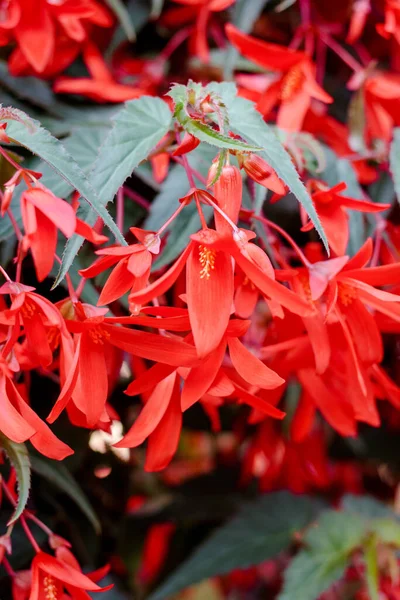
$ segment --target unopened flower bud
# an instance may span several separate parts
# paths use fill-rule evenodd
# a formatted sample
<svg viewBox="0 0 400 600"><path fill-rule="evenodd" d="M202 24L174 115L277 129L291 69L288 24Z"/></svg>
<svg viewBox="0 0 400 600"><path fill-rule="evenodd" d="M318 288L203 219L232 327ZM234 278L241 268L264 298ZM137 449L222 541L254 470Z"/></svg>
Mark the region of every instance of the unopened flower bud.
<svg viewBox="0 0 400 600"><path fill-rule="evenodd" d="M220 177L214 185L213 193L219 207L235 225L237 223L242 200L242 180L239 169L235 166L228 165L223 167ZM221 233L226 232L232 233L232 226L226 221L222 215L215 211L214 216L217 231ZM212 165L210 171L216 167L216 165Z"/></svg>
<svg viewBox="0 0 400 600"><path fill-rule="evenodd" d="M284 195L286 192L286 188L282 181L278 177L273 169L269 166L267 162L257 154L251 153L252 154L245 155L242 160L242 166L249 177L261 185L280 195Z"/></svg>

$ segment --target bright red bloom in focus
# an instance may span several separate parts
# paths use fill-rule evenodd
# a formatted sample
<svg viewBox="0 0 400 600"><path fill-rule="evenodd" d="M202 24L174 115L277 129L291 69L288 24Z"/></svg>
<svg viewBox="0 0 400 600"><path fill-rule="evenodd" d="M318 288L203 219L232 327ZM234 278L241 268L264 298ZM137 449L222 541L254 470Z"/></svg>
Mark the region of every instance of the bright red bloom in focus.
<svg viewBox="0 0 400 600"><path fill-rule="evenodd" d="M310 106L312 97L325 103L330 103L334 100L318 85L315 79L315 68L308 55L302 52L291 50L285 47L259 40L236 29L231 23L226 26L227 35L232 44L239 50L242 55L264 68L281 73L280 77L271 83L262 93L258 101L257 108L264 116L268 116L275 105L279 103L277 118L277 126L291 131L300 131L306 113Z"/></svg>
<svg viewBox="0 0 400 600"><path fill-rule="evenodd" d="M38 280L43 281L52 269L57 243L57 232L59 228L68 239L74 233L76 226L76 219L75 212L71 205L56 196L48 189L40 186L30 188L21 195L21 208L26 240L26 244L31 250Z"/></svg>
<svg viewBox="0 0 400 600"><path fill-rule="evenodd" d="M370 213L381 212L390 208L391 204L380 204L341 195L339 192L345 190L347 186L344 182L338 184L331 188L317 181L309 181L309 188L312 192L312 197L319 217L329 242L330 247L337 255L342 256L346 250L349 238L349 220L346 208L347 209ZM302 227L302 231L309 231L313 229L313 224L310 222Z"/></svg>
<svg viewBox="0 0 400 600"><path fill-rule="evenodd" d="M84 277L89 278L94 277L113 265L117 264L103 287L98 303L100 305L108 304L119 298L129 290L133 291L137 291L145 287L148 282L153 256L159 252L160 242L160 238L153 232L147 231L134 227L129 229L140 241L140 243L128 246L112 246L96 251L96 254L102 257L96 261L89 267L78 272Z"/></svg>

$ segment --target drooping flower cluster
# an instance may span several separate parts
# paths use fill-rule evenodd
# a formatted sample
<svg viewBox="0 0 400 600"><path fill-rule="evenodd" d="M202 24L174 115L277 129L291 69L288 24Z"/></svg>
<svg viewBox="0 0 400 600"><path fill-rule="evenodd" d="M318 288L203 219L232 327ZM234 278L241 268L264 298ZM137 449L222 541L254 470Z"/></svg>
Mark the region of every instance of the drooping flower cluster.
<svg viewBox="0 0 400 600"><path fill-rule="evenodd" d="M133 461L140 461L146 443L144 469L148 472L164 471L164 481L180 481L213 468L211 454L191 466L180 446L187 412L200 406L216 436L223 428L220 415L230 414L236 425L231 441L244 487L256 477L262 491L285 488L300 493L318 490L362 491L362 481L353 465L334 464L327 455L327 439L334 435L354 439L362 426L378 427L400 408L399 380L385 359L385 339L400 332L400 239L392 170L396 167L390 145L400 121L400 76L363 40L370 25L381 42L393 44L392 63L399 59L399 8L394 0L382 2L383 12L377 18L368 2L354 2L345 29L324 13L323 2L301 2L300 23L290 41L265 25L264 39L223 20L235 0L173 0L158 19L162 31L179 28L157 58L133 58L125 44L113 49L111 61L104 58L102 35L116 27L111 11L98 0L67 0L63 2L10 0L0 3L0 45L12 48L7 63L11 74L51 79L55 93L83 96L96 102L122 102L147 95L163 97L162 106L171 112L171 125L146 154L153 174L143 174L160 186L177 167L185 176L162 223L150 230L140 222L129 222L127 207L133 201L152 213L152 204L128 182L117 190L116 219L127 244L120 244L104 233L102 220L81 219L84 200L76 192L62 199L47 186L41 172L28 168L12 134L16 112L0 112L0 160L8 177L0 180L1 217L15 233L14 260L0 266L0 436L17 445L29 441L38 453L58 462L75 452L52 429L64 410L72 426L109 433L118 420L124 435L113 441L113 449L129 449ZM84 575L65 541L55 535L26 507L19 519L36 553L30 571L14 571L9 561L12 525L0 541L0 559L12 580L14 599L88 598L87 592L107 590L96 585L107 570ZM187 41L189 54L204 66L206 81L213 78L213 45L234 47L241 57L233 74L240 99L251 100L259 123L273 125L290 160L297 189L272 152L277 138L270 130L272 151L231 127L227 86L212 88L189 82L181 99L164 84L169 60ZM64 260L58 253L60 240L73 242L78 235L86 242L84 261L65 277L67 291L61 298L43 290L56 265ZM149 533L139 576L147 585L159 570L175 525L160 522ZM336 93L325 77L328 59L344 68L349 120L342 124L335 113ZM33 373L55 382L57 392L46 416L31 392ZM32 519L47 535L52 554L41 551L26 523ZM14 507L18 504L14 469L8 480L1 480L4 496ZM112 394L121 383L131 412L123 415L114 404ZM89 74L65 71L79 56ZM207 140L215 152L210 161L200 152ZM296 201L296 189L305 192L300 207ZM115 152L108 136L102 148ZM320 240L314 228L320 225L326 240ZM186 76L199 68L193 59ZM85 286L91 286L92 301L85 296ZM337 172L327 164L333 153ZM170 250L173 236L180 251ZM155 559L151 548L161 545ZM139 151L141 139L130 152Z"/></svg>

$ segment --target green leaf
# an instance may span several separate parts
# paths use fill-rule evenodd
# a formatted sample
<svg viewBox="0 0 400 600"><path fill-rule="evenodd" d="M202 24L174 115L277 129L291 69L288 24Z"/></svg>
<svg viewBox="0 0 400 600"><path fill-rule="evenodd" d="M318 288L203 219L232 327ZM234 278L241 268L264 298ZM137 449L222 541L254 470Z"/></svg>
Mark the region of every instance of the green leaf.
<svg viewBox="0 0 400 600"><path fill-rule="evenodd" d="M51 109L53 104L55 103L55 97L48 83L36 77L14 77L10 74L8 66L6 61L0 61L0 81L3 86L19 98L26 100L35 105L45 109Z"/></svg>
<svg viewBox="0 0 400 600"><path fill-rule="evenodd" d="M385 504L370 496L358 496L350 494L347 494L342 498L341 507L344 511L354 513L369 519L385 519L389 518L398 519L394 512Z"/></svg>
<svg viewBox="0 0 400 600"><path fill-rule="evenodd" d="M86 516L92 525L96 533L100 533L101 529L100 523L90 503L85 495L68 469L63 464L46 459L43 456L31 455L32 470L39 475L58 488L72 499Z"/></svg>
<svg viewBox="0 0 400 600"><path fill-rule="evenodd" d="M135 29L128 11L122 0L106 0L106 2L111 9L117 17L129 41L131 42L135 41L136 37Z"/></svg>
<svg viewBox="0 0 400 600"><path fill-rule="evenodd" d="M271 128L266 124L252 102L243 98L235 97L233 101L227 105L231 130L235 133L239 134L245 139L263 148L261 154L284 182L302 205L313 223L322 240L327 251L329 254L328 243L325 234L312 201L294 166L290 157ZM221 95L225 96L226 90Z"/></svg>
<svg viewBox="0 0 400 600"><path fill-rule="evenodd" d="M14 512L8 523L8 525L16 522L22 514L25 508L29 496L31 481L31 468L28 451L26 445L22 443L18 444L10 440L0 432L0 446L6 453L11 464L15 470L17 478L18 488L18 501Z"/></svg>
<svg viewBox="0 0 400 600"><path fill-rule="evenodd" d="M252 145L232 138L221 133L215 130L209 125L201 121L191 117L187 109L187 91L194 88L198 94L202 88L198 88L199 84L192 84L187 87L182 85L174 85L168 94L175 101L175 107L174 116L185 131L202 141L222 149L228 149L241 151L254 152L259 151L260 147L256 145Z"/></svg>
<svg viewBox="0 0 400 600"><path fill-rule="evenodd" d="M359 249L365 241L367 236L364 218L361 212L350 210L349 213L349 233L350 233L347 251L350 255L354 255ZM337 183L343 181L346 183L347 187L343 193L357 199L364 199L364 195L360 186L354 169L350 162L345 159L339 159L336 164L338 179Z"/></svg>
<svg viewBox="0 0 400 600"><path fill-rule="evenodd" d="M361 545L365 534L365 521L361 518L354 514L349 514L332 511L326 511L321 517L317 525L309 530L304 537L304 542L306 546L291 562L285 573L283 588L277 600L315 600L335 582L343 576L348 563L349 557L353 550Z"/></svg>
<svg viewBox="0 0 400 600"><path fill-rule="evenodd" d="M400 202L400 127L396 127L393 131L393 139L391 144L389 160L390 164L390 170L392 174L394 182L396 195L399 202Z"/></svg>
<svg viewBox="0 0 400 600"><path fill-rule="evenodd" d="M231 22L244 33L250 33L254 24L262 12L264 8L272 0L253 0L250 2L247 0L239 0L235 3ZM224 67L224 79L232 79L232 74L238 58L239 54L235 47L231 45L229 45L225 58Z"/></svg>
<svg viewBox="0 0 400 600"><path fill-rule="evenodd" d="M291 545L294 534L309 524L314 518L321 505L306 496L296 496L286 492L277 492L266 495L243 507L236 517L214 532L208 540L198 547L190 558L185 562L150 596L148 600L165 600L185 588L204 579L229 572L236 568L245 568L276 556Z"/></svg>
<svg viewBox="0 0 400 600"><path fill-rule="evenodd" d="M128 102L115 118L113 126L100 149L99 154L89 177L92 185L98 192L100 204L104 207L113 199L119 188L130 175L140 162L147 158L151 151L169 130L171 126L172 118L168 105L159 98L144 96L138 99ZM62 264L54 286L58 285L68 271L83 242L81 236L74 236L67 243L64 251ZM81 219L93 225L96 219L96 215L86 207L81 209L78 215Z"/></svg>
<svg viewBox="0 0 400 600"><path fill-rule="evenodd" d="M7 134L10 138L26 148L46 162L68 183L79 192L91 207L102 219L112 232L117 240L123 243L124 238L103 204L99 200L99 199L84 173L73 158L67 151L61 142L50 134L47 130L43 129L38 122L31 119L21 111L17 111L17 115L27 124L6 118L5 119L8 123L7 130Z"/></svg>

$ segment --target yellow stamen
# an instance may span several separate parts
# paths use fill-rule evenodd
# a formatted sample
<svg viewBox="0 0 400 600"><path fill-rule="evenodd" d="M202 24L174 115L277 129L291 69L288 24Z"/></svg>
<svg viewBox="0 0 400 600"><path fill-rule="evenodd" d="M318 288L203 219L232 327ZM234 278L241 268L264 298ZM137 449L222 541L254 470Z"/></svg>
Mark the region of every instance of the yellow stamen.
<svg viewBox="0 0 400 600"><path fill-rule="evenodd" d="M301 87L305 78L302 69L297 65L290 69L283 79L280 94L280 99L284 101L286 100L290 100L292 97Z"/></svg>
<svg viewBox="0 0 400 600"><path fill-rule="evenodd" d="M45 596L46 600L57 600L57 589L54 578L50 575L46 576L45 576L43 581L44 585Z"/></svg>
<svg viewBox="0 0 400 600"><path fill-rule="evenodd" d="M357 296L357 292L356 289L346 284L339 282L338 287L338 297L340 302L345 306L346 306L350 305Z"/></svg>
<svg viewBox="0 0 400 600"><path fill-rule="evenodd" d="M95 326L89 330L89 334L95 344L99 344L104 345L105 341L106 340L110 338L110 333L100 326Z"/></svg>
<svg viewBox="0 0 400 600"><path fill-rule="evenodd" d="M199 245L199 258L202 269L200 272L200 279L209 279L212 271L215 267L215 262L216 254L215 250L209 248L205 246Z"/></svg>

